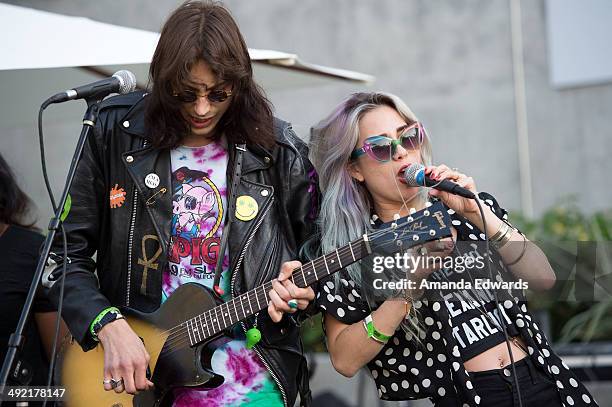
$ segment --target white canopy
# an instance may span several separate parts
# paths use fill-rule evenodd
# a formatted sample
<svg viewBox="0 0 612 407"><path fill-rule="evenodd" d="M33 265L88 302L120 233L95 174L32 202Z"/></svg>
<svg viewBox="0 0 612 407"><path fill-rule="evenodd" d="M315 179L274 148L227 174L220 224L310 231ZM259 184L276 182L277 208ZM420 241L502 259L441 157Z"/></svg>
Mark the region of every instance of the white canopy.
<svg viewBox="0 0 612 407"><path fill-rule="evenodd" d="M33 9L0 3L0 48L3 54L0 60L0 70L13 70L70 67L84 67L123 66L149 63L159 38L159 33L93 21L87 18L67 16ZM356 72L311 64L300 61L297 55L271 50L249 49L253 62L334 78L367 83L373 81L373 77ZM137 76L140 83L146 82L146 77ZM270 83L261 83L266 88Z"/></svg>

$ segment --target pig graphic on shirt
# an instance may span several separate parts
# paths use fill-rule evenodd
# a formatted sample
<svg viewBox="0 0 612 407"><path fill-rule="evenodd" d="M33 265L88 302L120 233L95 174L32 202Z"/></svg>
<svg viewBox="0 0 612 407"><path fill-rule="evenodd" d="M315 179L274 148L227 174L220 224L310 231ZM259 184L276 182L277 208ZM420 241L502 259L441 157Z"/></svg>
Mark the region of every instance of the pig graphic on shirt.
<svg viewBox="0 0 612 407"><path fill-rule="evenodd" d="M182 189L177 198L173 199L173 214L177 216L176 227L177 231L187 232L193 230L193 228L202 224L207 219L214 216L211 211L215 203L215 195L213 191L209 191L203 187L199 186L193 186L190 184L186 183L182 185Z"/></svg>

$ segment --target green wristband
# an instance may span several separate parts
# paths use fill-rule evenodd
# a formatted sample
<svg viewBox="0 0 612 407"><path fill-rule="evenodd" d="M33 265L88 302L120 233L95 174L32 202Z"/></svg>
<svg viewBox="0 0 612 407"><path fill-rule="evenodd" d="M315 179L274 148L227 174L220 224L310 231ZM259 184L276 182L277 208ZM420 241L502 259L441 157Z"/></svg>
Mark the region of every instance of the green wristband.
<svg viewBox="0 0 612 407"><path fill-rule="evenodd" d="M120 310L118 308L114 307L108 307L100 312L90 325L89 330L92 336L95 340L98 340L97 335L94 328L96 324L98 324L106 314L110 312L114 312L118 314L120 314Z"/></svg>
<svg viewBox="0 0 612 407"><path fill-rule="evenodd" d="M392 336L389 336L382 333L375 328L371 314L364 319L364 326L366 330L368 337L382 344L386 344Z"/></svg>

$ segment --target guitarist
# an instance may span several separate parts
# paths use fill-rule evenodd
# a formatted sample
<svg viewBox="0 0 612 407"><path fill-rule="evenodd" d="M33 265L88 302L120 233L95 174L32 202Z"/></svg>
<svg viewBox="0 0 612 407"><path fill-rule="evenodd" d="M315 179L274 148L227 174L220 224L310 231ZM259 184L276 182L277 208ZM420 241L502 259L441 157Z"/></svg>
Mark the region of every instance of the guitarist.
<svg viewBox="0 0 612 407"><path fill-rule="evenodd" d="M136 393L154 386L146 375L150 354L116 307L124 306L147 312L155 311L182 283L195 282L210 288L224 301L273 280L268 309L233 327L234 339L215 350L211 367L226 380L215 390L175 389L173 405L244 405L293 406L299 391L303 405L309 403L308 377L299 334L299 321L308 314L314 295L312 288L299 288L288 280L303 242L310 236L319 193L305 145L296 135L289 124L273 117L270 104L254 81L248 49L235 22L226 8L210 2L190 2L178 7L165 23L150 68L151 91L117 96L101 102L93 136L87 141L71 191L72 208L64 223L68 242L63 315L74 337L86 351L100 343L104 349L105 371L100 373L100 385L108 391ZM51 282L50 296L57 302L59 297L63 253L62 238L57 237L53 249L58 267L44 278ZM246 330L258 329L262 338L253 348L247 347Z"/></svg>

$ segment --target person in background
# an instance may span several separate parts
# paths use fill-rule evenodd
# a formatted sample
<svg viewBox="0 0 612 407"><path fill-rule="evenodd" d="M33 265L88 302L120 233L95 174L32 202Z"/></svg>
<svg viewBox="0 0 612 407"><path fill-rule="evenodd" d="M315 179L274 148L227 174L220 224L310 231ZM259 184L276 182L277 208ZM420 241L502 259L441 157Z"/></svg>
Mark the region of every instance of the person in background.
<svg viewBox="0 0 612 407"><path fill-rule="evenodd" d="M16 329L38 262L40 248L45 238L34 228L34 221L28 220L32 210L32 202L19 186L16 178L4 157L0 153L0 260L0 307L2 314L0 321L0 364L4 361L10 336ZM43 386L47 384L51 354L57 316L56 309L40 288L35 298L33 313L24 330L26 340L22 350L21 356L31 371L31 380L27 385L36 386ZM65 326L62 322L60 335L65 332Z"/></svg>

